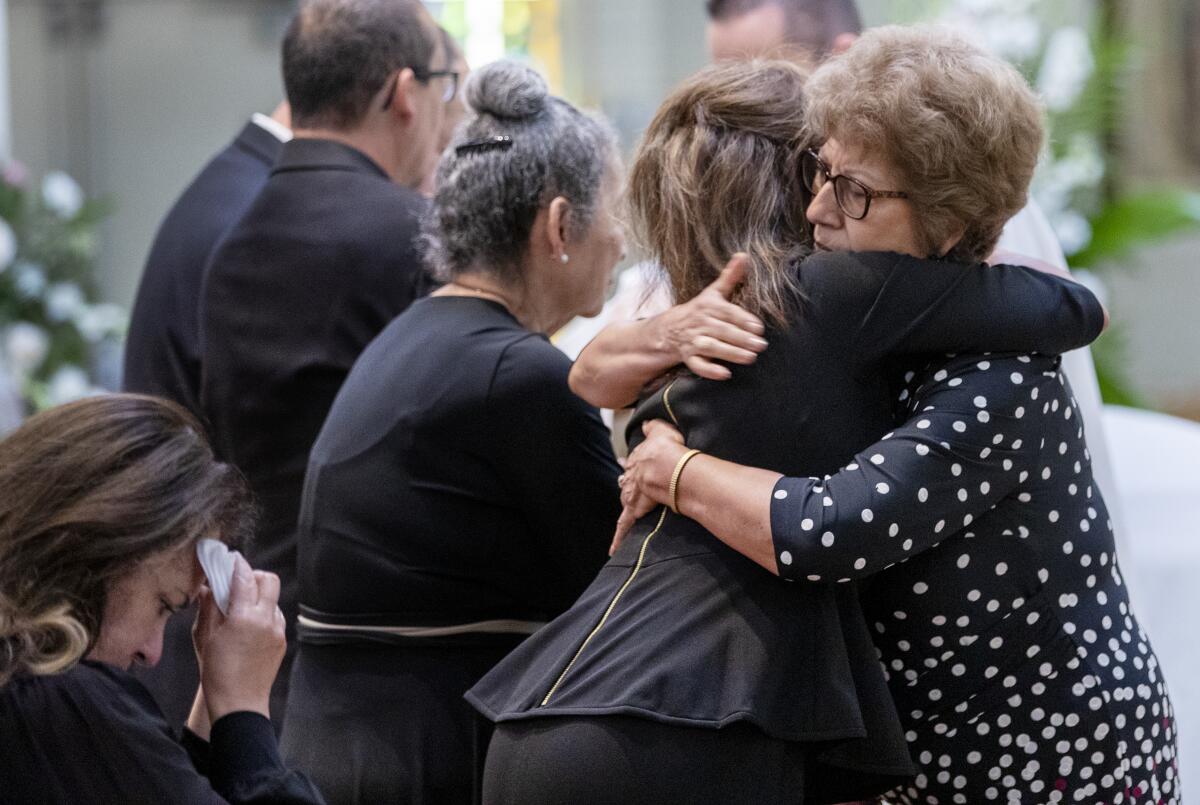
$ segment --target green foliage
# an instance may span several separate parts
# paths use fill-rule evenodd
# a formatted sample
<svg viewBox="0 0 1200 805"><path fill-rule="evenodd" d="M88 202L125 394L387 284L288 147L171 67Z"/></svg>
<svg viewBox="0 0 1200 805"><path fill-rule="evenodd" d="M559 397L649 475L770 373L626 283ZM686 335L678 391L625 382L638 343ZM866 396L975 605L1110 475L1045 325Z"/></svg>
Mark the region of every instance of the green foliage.
<svg viewBox="0 0 1200 805"><path fill-rule="evenodd" d="M1127 378L1127 373L1124 368L1126 359L1126 340L1123 328L1117 323L1112 323L1109 328L1092 346L1092 354L1094 361L1102 399L1105 403L1133 407L1145 407L1145 401Z"/></svg>
<svg viewBox="0 0 1200 805"><path fill-rule="evenodd" d="M1093 234L1089 245L1069 258L1071 266L1100 267L1126 256L1133 249L1200 226L1200 193L1176 188L1161 188L1121 197L1103 207L1092 219Z"/></svg>

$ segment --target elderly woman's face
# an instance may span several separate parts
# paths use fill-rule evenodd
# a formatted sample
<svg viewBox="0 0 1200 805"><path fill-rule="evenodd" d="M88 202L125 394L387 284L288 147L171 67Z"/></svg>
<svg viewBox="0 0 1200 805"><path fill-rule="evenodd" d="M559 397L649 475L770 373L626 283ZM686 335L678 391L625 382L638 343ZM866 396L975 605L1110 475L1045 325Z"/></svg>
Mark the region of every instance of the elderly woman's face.
<svg viewBox="0 0 1200 805"><path fill-rule="evenodd" d="M619 207L622 190L621 166L615 162L607 170L601 186L592 222L585 236L576 244L570 245L571 273L579 278L579 304L576 313L584 317L597 315L603 307L616 264L625 256L625 243L624 229L619 216Z"/></svg>
<svg viewBox="0 0 1200 805"><path fill-rule="evenodd" d="M195 545L189 544L144 561L115 583L108 592L98 638L89 655L90 659L127 669L136 664L152 667L161 659L165 623L172 613L184 608L196 597L202 580L202 573L195 555Z"/></svg>
<svg viewBox="0 0 1200 805"><path fill-rule="evenodd" d="M807 218L814 227L814 238L817 248L834 251L893 251L923 258L930 256L921 236L913 206L907 199L879 197L871 199L866 216L859 220L851 218L840 208L835 197L834 183L826 181L808 207ZM829 138L820 149L820 157L832 174L848 176L874 190L885 191L907 191L898 185L897 174L886 161L858 147Z"/></svg>

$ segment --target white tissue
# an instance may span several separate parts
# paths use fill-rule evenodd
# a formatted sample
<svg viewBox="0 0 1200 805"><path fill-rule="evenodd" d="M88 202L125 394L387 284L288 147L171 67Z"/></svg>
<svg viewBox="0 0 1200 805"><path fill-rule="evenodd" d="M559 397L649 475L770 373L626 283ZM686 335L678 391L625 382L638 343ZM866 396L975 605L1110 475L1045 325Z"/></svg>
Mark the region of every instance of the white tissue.
<svg viewBox="0 0 1200 805"><path fill-rule="evenodd" d="M228 615L228 605L236 558L239 552L232 551L222 542L207 538L199 541L196 549L199 562L205 574L216 604L223 615Z"/></svg>

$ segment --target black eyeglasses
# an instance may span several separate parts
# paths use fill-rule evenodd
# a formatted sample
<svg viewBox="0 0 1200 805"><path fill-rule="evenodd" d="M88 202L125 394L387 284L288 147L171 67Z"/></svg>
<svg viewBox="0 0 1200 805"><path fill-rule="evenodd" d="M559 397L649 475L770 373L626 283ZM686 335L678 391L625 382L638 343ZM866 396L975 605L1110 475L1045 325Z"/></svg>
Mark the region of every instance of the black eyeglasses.
<svg viewBox="0 0 1200 805"><path fill-rule="evenodd" d="M802 175L805 186L815 197L827 182L832 182L835 199L840 209L847 217L857 220L864 219L870 208L871 200L875 198L908 198L908 194L900 191L885 191L875 190L860 181L848 176L832 174L830 167L822 160L815 149L808 149L804 154L802 160Z"/></svg>
<svg viewBox="0 0 1200 805"><path fill-rule="evenodd" d="M415 68L411 68L416 79L422 83L427 84L431 79L443 77L449 78L444 87L441 98L443 103L448 103L454 99L458 92L459 72L451 70L426 70ZM396 71L389 80L385 92L385 98L382 109L386 110L390 107L400 72Z"/></svg>

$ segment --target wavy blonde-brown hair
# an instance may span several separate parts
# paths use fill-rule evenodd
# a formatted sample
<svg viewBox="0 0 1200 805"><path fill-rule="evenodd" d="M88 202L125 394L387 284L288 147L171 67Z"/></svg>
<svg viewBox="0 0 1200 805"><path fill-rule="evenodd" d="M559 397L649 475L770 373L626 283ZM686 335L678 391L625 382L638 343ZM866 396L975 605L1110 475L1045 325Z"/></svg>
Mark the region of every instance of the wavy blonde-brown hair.
<svg viewBox="0 0 1200 805"><path fill-rule="evenodd" d="M16 673L43 675L65 671L86 655L99 635L106 597L113 584L143 562L206 536L236 543L249 534L254 520L247 484L233 467L216 460L195 418L173 402L137 395L109 395L80 401L35 416L0 442L0 687Z"/></svg>
<svg viewBox="0 0 1200 805"><path fill-rule="evenodd" d="M811 231L804 215L809 198L800 178L799 159L806 143L803 133L806 70L785 60L717 64L702 70L679 86L658 110L635 157L630 177L629 200L635 233L646 252L662 266L676 302L688 301L714 280L734 252L747 252L752 263L735 302L777 325L786 322L796 297L795 277L786 266L811 251Z"/></svg>
<svg viewBox="0 0 1200 805"><path fill-rule="evenodd" d="M948 29L935 26L885 26L869 30L844 53L829 60L813 73L808 85L807 125L815 142L836 138L841 145L881 156L898 175L899 189L907 192L930 254L960 230L963 235L945 256L960 263L983 260L990 254L1007 220L1026 204L1028 191L1043 139L1041 107L1031 89L1015 68Z"/></svg>

